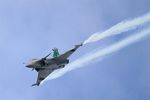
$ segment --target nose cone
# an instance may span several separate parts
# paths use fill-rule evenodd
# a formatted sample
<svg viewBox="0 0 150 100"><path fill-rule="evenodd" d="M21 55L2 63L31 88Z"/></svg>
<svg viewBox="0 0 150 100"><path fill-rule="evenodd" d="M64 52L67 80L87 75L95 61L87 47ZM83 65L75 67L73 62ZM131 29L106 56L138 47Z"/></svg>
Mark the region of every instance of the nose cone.
<svg viewBox="0 0 150 100"><path fill-rule="evenodd" d="M32 65L30 64L29 64L24 67L31 68L32 68Z"/></svg>

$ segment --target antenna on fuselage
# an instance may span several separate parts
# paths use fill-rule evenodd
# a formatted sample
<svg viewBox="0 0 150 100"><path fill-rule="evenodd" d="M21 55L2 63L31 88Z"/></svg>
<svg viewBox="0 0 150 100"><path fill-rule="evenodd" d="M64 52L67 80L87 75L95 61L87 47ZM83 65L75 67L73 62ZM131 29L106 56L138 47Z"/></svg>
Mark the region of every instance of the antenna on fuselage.
<svg viewBox="0 0 150 100"><path fill-rule="evenodd" d="M49 54L42 58L42 59L46 60L45 59L51 55L51 53L49 53Z"/></svg>

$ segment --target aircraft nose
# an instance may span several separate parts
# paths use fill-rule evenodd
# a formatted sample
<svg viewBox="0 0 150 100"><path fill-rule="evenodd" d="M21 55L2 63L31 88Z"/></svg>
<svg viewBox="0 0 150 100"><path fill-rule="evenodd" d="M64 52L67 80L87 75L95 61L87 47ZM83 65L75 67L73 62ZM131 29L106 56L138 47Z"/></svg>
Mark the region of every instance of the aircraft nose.
<svg viewBox="0 0 150 100"><path fill-rule="evenodd" d="M33 67L29 64L24 67L30 68Z"/></svg>

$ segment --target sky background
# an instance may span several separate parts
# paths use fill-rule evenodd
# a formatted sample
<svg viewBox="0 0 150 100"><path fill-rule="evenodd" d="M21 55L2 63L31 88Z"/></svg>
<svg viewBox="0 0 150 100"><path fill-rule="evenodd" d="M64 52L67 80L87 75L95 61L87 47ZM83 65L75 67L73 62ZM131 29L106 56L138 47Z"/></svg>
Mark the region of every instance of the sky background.
<svg viewBox="0 0 150 100"><path fill-rule="evenodd" d="M72 71L57 79L45 82L44 84L38 87L29 87L36 81L37 73L26 68L22 63L34 58L40 58L51 52L51 49L55 47L59 48L60 52L62 53L71 48L75 45L87 39L89 36L98 31L103 31L123 20L134 18L142 15L150 11L150 0L0 0L0 57L0 68L1 66L0 75L0 99L3 100L69 100L150 100L150 52L150 37L148 37L142 41L128 47L108 57L100 62L96 62L85 67ZM118 38L112 38L88 45L80 49L70 57L71 61L97 48L101 48L118 40L121 36L116 37Z"/></svg>

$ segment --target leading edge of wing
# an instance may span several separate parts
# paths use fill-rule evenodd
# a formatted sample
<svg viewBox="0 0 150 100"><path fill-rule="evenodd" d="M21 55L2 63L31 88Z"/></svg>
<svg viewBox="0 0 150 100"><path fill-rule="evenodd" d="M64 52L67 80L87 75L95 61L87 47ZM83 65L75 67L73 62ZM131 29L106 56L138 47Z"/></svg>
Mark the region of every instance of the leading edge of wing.
<svg viewBox="0 0 150 100"><path fill-rule="evenodd" d="M76 46L72 49L59 56L58 59L66 59L74 53L77 49L83 45L82 43L78 45L74 45Z"/></svg>

